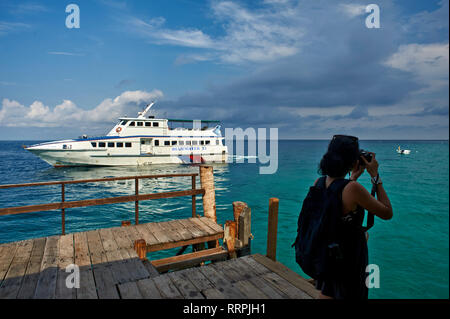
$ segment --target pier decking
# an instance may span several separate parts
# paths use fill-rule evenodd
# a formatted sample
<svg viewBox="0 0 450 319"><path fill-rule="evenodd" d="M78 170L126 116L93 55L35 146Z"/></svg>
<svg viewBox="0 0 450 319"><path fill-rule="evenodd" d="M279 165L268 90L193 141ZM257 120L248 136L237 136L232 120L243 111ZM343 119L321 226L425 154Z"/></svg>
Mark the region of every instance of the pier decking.
<svg viewBox="0 0 450 319"><path fill-rule="evenodd" d="M61 181L8 185L0 185L0 189L23 187L38 187L61 184L61 202L17 207L0 208L0 215L13 215L50 210L61 210L61 235L19 241L0 245L0 298L25 299L129 299L150 298L220 299L310 299L318 297L318 291L306 280L276 260L278 207L278 199L272 197L269 201L267 255L251 254L251 209L242 201L233 202L233 220L227 220L223 226L217 223L213 174L212 167L200 166L201 189L196 188L196 174L177 174L106 178L93 180ZM123 221L120 227L107 228L69 234L65 234L65 215L70 208L120 203L135 201L135 212L134 225L129 221ZM139 201L176 197L189 195L192 199L192 218L174 220L162 222L139 223ZM135 179L135 195L106 198L65 201L65 185ZM190 177L192 189L172 192L139 194L139 179L171 178ZM148 260L148 253L170 249L180 247L175 256L154 260ZM203 217L196 213L196 195L202 195ZM193 252L185 253L187 247L192 246Z"/></svg>
<svg viewBox="0 0 450 319"><path fill-rule="evenodd" d="M147 238L147 250L151 251L159 247L168 245L172 247L185 245L185 241L199 242L223 236L223 230L216 224L209 223L205 218L189 219L103 229L51 237L32 239L0 245L0 298L55 298L59 299L148 298L185 298L189 299L204 298L227 298L244 299L251 298L272 299L283 298L310 299L316 296L315 289L304 279L281 264L259 254L221 261L198 267L160 274L149 260L139 258L133 246L136 239ZM80 272L80 288L67 288L66 281L71 272L66 272L66 267L76 263ZM216 247L218 259L226 259L227 253ZM184 235L184 241L179 239Z"/></svg>

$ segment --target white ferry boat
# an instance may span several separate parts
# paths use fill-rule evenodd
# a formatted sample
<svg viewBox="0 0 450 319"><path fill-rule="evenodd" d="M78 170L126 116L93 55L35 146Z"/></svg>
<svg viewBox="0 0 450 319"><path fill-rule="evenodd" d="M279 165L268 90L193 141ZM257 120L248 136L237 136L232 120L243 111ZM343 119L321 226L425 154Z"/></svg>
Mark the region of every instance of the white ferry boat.
<svg viewBox="0 0 450 319"><path fill-rule="evenodd" d="M96 137L89 137L85 135L78 139L56 141L43 143L25 147L29 151L55 167L76 166L131 166L176 163L180 164L187 163L227 163L228 151L221 133L219 121L188 120L172 119L159 119L146 115L155 102L151 102L143 112L139 112L136 118L125 117L120 119L106 136ZM185 125L186 123L192 124L192 128L174 127L178 125ZM211 129L210 124L216 125Z"/></svg>

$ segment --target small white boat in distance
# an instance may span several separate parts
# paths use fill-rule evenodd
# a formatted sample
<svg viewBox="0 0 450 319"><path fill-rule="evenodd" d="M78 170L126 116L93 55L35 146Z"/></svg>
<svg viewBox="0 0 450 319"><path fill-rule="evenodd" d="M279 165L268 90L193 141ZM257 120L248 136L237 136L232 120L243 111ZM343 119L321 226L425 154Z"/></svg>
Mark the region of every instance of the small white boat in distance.
<svg viewBox="0 0 450 319"><path fill-rule="evenodd" d="M98 137L89 137L85 135L78 139L64 140L43 143L25 147L25 149L31 152L54 167L77 166L131 166L175 163L179 164L188 163L227 163L228 151L224 143L224 138L221 133L219 121L168 119L156 119L152 116L146 116L155 102L151 102L143 112L139 112L137 117L130 118L126 117L120 119L107 135ZM193 128L174 127L190 123ZM208 124L216 125L211 128Z"/></svg>
<svg viewBox="0 0 450 319"><path fill-rule="evenodd" d="M399 145L396 151L398 152L396 153L402 154L406 154L404 155L410 154L411 151L409 150L402 150Z"/></svg>

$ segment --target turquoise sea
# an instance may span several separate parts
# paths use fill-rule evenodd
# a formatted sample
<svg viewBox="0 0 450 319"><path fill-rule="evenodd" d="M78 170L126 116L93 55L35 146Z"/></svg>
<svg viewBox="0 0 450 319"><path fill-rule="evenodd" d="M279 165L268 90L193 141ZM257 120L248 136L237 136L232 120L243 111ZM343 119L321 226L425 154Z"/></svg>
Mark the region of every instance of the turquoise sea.
<svg viewBox="0 0 450 319"><path fill-rule="evenodd" d="M380 173L394 209L394 218L388 221L377 220L370 232L369 247L369 262L378 265L380 270L380 288L370 289L369 298L449 298L449 141L360 141L361 147L376 153L380 166ZM301 274L301 270L295 261L294 250L290 247L296 236L296 224L301 205L309 187L317 177L317 165L327 146L327 141L281 140L278 149L278 171L271 175L259 175L259 165L247 162L214 165L218 223L232 219L232 201L243 201L252 208L252 252L265 254L266 248L268 205L270 196L280 198L277 255L279 261ZM59 180L66 180L138 175L190 172L198 172L198 167L185 165L158 166L141 168L133 167L68 168L56 169L24 150L21 146L37 143L28 141L0 141L0 184L7 184ZM0 216L0 243L58 234L62 231L59 211ZM66 232L74 232L104 227L118 226L122 220L134 220L134 203L127 203L66 210ZM155 200L140 203L140 222L160 221L191 217L191 202L189 197ZM60 188L55 186L47 186L0 190L0 208L60 201ZM134 190L134 182L114 182L71 185L66 187L66 200L96 198L132 194ZM190 178L148 180L142 183L140 192L145 193L186 189L190 187ZM395 150L398 145L411 151L411 155L398 155ZM366 172L359 180L370 190L369 178ZM202 212L199 196L197 211Z"/></svg>

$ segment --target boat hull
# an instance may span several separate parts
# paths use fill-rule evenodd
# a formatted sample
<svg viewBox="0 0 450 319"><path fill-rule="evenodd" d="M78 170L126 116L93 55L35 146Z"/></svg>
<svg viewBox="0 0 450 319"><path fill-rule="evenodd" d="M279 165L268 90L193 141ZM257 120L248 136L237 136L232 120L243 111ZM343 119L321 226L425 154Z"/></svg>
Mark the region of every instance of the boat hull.
<svg viewBox="0 0 450 319"><path fill-rule="evenodd" d="M218 154L192 154L182 155L178 154L168 155L153 155L149 154L145 155L134 155L94 154L90 152L73 150L69 151L41 150L28 150L49 164L55 167L82 166L138 166L164 164L180 164L203 163L228 163L228 153Z"/></svg>

